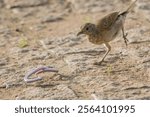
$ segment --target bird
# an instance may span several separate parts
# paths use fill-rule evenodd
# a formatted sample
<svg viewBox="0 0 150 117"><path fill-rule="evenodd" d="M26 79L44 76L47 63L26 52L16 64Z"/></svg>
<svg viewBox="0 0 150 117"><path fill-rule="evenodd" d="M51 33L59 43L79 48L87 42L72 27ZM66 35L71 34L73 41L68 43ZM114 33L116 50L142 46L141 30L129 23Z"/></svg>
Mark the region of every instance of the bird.
<svg viewBox="0 0 150 117"><path fill-rule="evenodd" d="M88 36L88 41L92 43L98 45L104 44L106 46L107 50L104 55L100 62L94 62L94 65L100 65L104 60L108 54L111 50L110 41L114 40L116 38L120 31L122 31L122 35L125 43L127 47L128 38L127 40L127 37L128 33L125 33L124 26L127 14L129 13L131 9L135 4L138 1L136 0L132 2L126 10L120 13L121 12L114 12L110 13L99 20L98 21L96 24L92 23L85 23L82 27L81 25L81 29L77 34L77 36L84 34Z"/></svg>

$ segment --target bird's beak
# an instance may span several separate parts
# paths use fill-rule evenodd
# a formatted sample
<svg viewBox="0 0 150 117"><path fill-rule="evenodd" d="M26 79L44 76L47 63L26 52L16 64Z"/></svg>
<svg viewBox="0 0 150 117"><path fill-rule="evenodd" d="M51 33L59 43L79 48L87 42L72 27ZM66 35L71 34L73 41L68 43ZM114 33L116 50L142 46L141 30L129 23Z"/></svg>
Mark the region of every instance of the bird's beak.
<svg viewBox="0 0 150 117"><path fill-rule="evenodd" d="M81 31L78 33L77 34L78 37L80 35L84 33Z"/></svg>

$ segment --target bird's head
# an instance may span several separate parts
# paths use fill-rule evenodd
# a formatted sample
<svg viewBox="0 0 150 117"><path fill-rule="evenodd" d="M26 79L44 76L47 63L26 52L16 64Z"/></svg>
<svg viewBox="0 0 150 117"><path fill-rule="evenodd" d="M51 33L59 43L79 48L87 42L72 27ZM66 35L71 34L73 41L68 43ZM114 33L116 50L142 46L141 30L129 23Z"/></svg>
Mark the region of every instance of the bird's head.
<svg viewBox="0 0 150 117"><path fill-rule="evenodd" d="M82 35L80 34L92 35L96 29L96 28L95 24L89 23L84 24L86 25L81 26L81 30L82 31L78 32L77 36Z"/></svg>

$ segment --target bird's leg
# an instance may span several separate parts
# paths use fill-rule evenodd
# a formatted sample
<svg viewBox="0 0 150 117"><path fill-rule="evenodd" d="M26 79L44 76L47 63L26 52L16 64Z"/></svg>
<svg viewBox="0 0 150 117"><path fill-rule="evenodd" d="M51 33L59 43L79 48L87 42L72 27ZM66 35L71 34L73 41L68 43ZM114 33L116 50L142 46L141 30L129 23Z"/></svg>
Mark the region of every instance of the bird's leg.
<svg viewBox="0 0 150 117"><path fill-rule="evenodd" d="M103 62L107 55L111 50L111 45L110 47L109 43L104 43L107 49L106 53L105 54L100 62L95 62L94 65L99 65Z"/></svg>
<svg viewBox="0 0 150 117"><path fill-rule="evenodd" d="M111 51L111 45L110 47L109 43L105 43L105 45L107 49L107 50L101 61L102 62L103 62L108 53Z"/></svg>
<svg viewBox="0 0 150 117"><path fill-rule="evenodd" d="M128 38L127 40L127 37L128 33L125 34L124 27L123 25L122 28L122 32L124 41L127 47Z"/></svg>

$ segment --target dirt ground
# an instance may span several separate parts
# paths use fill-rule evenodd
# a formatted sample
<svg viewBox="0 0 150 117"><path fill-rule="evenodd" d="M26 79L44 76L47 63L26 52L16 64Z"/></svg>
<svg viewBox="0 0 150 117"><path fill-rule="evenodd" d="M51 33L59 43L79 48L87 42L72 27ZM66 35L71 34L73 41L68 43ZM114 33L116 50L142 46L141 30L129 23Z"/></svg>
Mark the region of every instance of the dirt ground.
<svg viewBox="0 0 150 117"><path fill-rule="evenodd" d="M132 0L55 0L0 0L0 76L0 99L46 99L50 100L52 99L56 100L63 99L67 100L80 99L94 99L92 95L94 94L99 99L150 99L150 0L138 0L132 11L127 17L125 25L125 29L128 34L129 44L126 48L121 32L114 41L111 42L112 49L105 61L102 65L93 65L94 61L100 60L106 51L104 46L91 44L88 40L86 36L77 37L76 35L82 25L87 22L91 22L95 23L96 21L112 11L124 11ZM52 66L60 71L57 73L43 73L38 75L44 78L40 81L32 83L26 83L23 79L26 73L32 69L39 67L40 66Z"/></svg>

